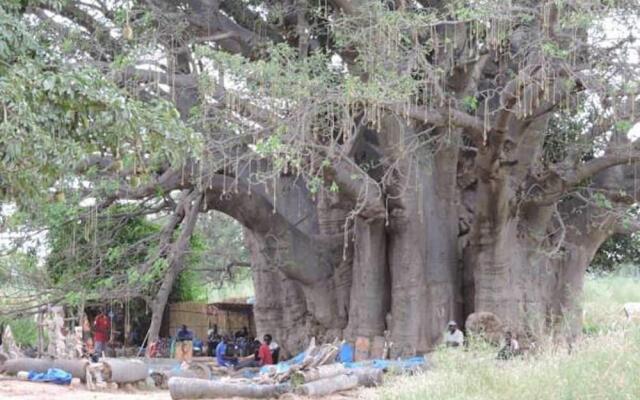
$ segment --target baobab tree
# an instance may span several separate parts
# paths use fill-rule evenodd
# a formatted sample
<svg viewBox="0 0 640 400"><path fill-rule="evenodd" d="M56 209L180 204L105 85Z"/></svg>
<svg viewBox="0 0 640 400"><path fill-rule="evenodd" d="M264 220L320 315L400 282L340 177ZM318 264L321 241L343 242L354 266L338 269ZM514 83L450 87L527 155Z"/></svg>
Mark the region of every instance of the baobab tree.
<svg viewBox="0 0 640 400"><path fill-rule="evenodd" d="M94 67L135 101L147 102L159 99L171 102L179 112L180 125L194 134L199 144L184 157L156 163L147 162L162 146L150 140L142 122L128 139L84 160L74 173L82 175L91 165L112 172L118 188L101 197L101 208L123 199L165 199L161 204L172 213L157 255L168 260L162 284L154 299L151 341L157 336L168 293L183 264L183 252L199 213L218 209L244 224L256 294L255 314L258 331L274 333L287 351L296 351L310 334L323 338L390 335L395 355L425 352L435 345L447 319L462 320L472 312L492 312L513 330L532 335L552 331L573 335L579 330L579 300L586 268L603 241L614 233L635 231L639 226L632 213L639 193L635 174L640 148L629 134L637 120L638 48L631 33L640 9L636 1L444 1L288 0L282 1L166 0L94 1L32 2L23 10L61 46L71 34L79 48L71 57L75 68ZM122 159L133 168L121 168Z"/></svg>

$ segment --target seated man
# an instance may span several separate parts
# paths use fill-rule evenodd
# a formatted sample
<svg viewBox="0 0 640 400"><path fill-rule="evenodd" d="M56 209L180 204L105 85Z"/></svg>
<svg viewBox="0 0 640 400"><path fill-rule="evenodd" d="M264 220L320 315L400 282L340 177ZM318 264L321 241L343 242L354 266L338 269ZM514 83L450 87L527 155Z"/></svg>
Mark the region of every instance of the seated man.
<svg viewBox="0 0 640 400"><path fill-rule="evenodd" d="M459 330L456 322L452 320L448 324L448 328L444 335L444 342L447 347L458 347L463 345L464 341L464 336L461 330Z"/></svg>
<svg viewBox="0 0 640 400"><path fill-rule="evenodd" d="M259 362L261 366L274 364L273 359L272 350L271 352L270 346L272 342L272 336L269 334L265 334L263 338L263 342L260 347L258 351Z"/></svg>
<svg viewBox="0 0 640 400"><path fill-rule="evenodd" d="M275 341L271 341L270 345L269 343L269 348L271 352L274 365L275 363L276 365L279 361L279 354L280 350L279 346Z"/></svg>
<svg viewBox="0 0 640 400"><path fill-rule="evenodd" d="M271 334L266 334L263 339L263 342L259 346L257 353L253 356L247 358L243 360L237 365L236 369L244 368L249 367L261 367L266 365L270 365L274 364L273 355L270 345L273 343ZM256 340L258 343L260 342Z"/></svg>
<svg viewBox="0 0 640 400"><path fill-rule="evenodd" d="M217 362L219 366L235 366L238 362L237 358L230 354L229 350L233 349L229 346L230 339L225 335L217 346L215 351L216 357Z"/></svg>
<svg viewBox="0 0 640 400"><path fill-rule="evenodd" d="M505 360L510 359L519 353L519 344L510 331L505 331L505 341L504 345L499 352L496 359Z"/></svg>
<svg viewBox="0 0 640 400"><path fill-rule="evenodd" d="M218 344L220 343L221 339L216 330L214 329L209 329L208 333L207 342L207 355L211 357L215 357L215 350Z"/></svg>

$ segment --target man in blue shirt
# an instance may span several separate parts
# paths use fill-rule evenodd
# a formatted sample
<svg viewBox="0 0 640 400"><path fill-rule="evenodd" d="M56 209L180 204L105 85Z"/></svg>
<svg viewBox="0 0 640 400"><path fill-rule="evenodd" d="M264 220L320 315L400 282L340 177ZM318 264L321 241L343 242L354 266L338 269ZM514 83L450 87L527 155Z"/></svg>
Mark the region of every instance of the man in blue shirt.
<svg viewBox="0 0 640 400"><path fill-rule="evenodd" d="M217 362L219 366L233 366L237 364L237 358L227 355L227 348L229 345L229 339L226 335L220 342L217 346L215 351L216 357Z"/></svg>
<svg viewBox="0 0 640 400"><path fill-rule="evenodd" d="M186 325L182 325L182 328L177 332L176 345L176 359L187 362L191 362L193 354L193 341L194 337L193 332L188 329Z"/></svg>
<svg viewBox="0 0 640 400"><path fill-rule="evenodd" d="M177 336L177 340L178 342L185 341L192 341L193 339L193 333L188 329L186 325L182 325L181 329L178 331Z"/></svg>

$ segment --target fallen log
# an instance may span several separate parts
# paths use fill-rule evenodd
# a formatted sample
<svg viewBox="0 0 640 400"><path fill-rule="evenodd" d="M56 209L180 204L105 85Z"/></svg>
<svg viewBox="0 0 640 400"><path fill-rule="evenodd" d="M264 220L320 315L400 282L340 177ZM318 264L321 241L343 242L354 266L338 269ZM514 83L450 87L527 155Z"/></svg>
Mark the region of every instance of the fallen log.
<svg viewBox="0 0 640 400"><path fill-rule="evenodd" d="M90 363L88 360L80 359L57 359L53 361L53 368L61 369L71 374L73 378L78 378L84 382L86 378L86 369Z"/></svg>
<svg viewBox="0 0 640 400"><path fill-rule="evenodd" d="M332 364L324 365L304 371L298 371L294 373L292 379L301 384L307 383L340 375L345 374L347 370L343 364L336 363Z"/></svg>
<svg viewBox="0 0 640 400"><path fill-rule="evenodd" d="M146 380L149 375L148 366L143 362L139 360L126 360L110 358L105 358L100 361L105 365L104 377L107 382L124 383L131 383Z"/></svg>
<svg viewBox="0 0 640 400"><path fill-rule="evenodd" d="M6 361L3 365L3 369L5 374L11 375L15 375L21 371L35 371L40 373L45 372L49 369L53 367L53 361L49 359L41 359L21 358L16 359L11 359Z"/></svg>
<svg viewBox="0 0 640 400"><path fill-rule="evenodd" d="M86 377L86 368L90 363L86 360L64 359L42 359L21 358L17 359L7 360L3 365L4 374L15 375L21 371L34 371L40 373L47 372L48 369L53 368L57 368L65 371L69 373L74 377L79 378L84 381Z"/></svg>
<svg viewBox="0 0 640 400"><path fill-rule="evenodd" d="M301 395L312 396L325 396L334 393L355 388L359 383L358 377L355 375L348 375L344 374L333 377L319 380L304 384L296 388L296 392Z"/></svg>
<svg viewBox="0 0 640 400"><path fill-rule="evenodd" d="M358 379L358 385L366 387L373 387L381 385L383 382L383 378L384 374L383 370L376 368L357 368L350 370L350 374L355 375Z"/></svg>
<svg viewBox="0 0 640 400"><path fill-rule="evenodd" d="M187 378L202 379L206 379L199 375L197 371L189 369L185 370L181 370L174 371L176 370L155 371L151 372L150 375L154 382L155 386L164 389L168 389L168 383L170 378L175 377Z"/></svg>
<svg viewBox="0 0 640 400"><path fill-rule="evenodd" d="M276 397L290 391L290 386L286 384L259 385L250 383L235 383L186 378L173 377L169 379L169 389L172 400L195 399L222 398L229 398L238 397L255 399Z"/></svg>

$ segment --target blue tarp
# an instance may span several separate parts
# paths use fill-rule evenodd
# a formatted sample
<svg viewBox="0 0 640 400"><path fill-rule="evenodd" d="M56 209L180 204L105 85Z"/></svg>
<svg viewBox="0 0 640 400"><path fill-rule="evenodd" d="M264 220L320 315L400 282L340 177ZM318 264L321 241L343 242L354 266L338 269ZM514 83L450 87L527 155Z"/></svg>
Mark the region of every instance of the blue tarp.
<svg viewBox="0 0 640 400"><path fill-rule="evenodd" d="M392 369L401 370L411 370L426 367L426 361L424 357L412 357L407 359L389 360L378 359L356 362L351 362L343 363L346 368L372 367L374 368L386 370Z"/></svg>
<svg viewBox="0 0 640 400"><path fill-rule="evenodd" d="M352 345L345 343L341 347L336 361L343 363L346 368L372 367L377 369L388 370L404 371L420 369L426 367L426 359L423 357L415 357L393 360L376 359L357 362L353 362L354 350ZM275 365L276 371L278 374L287 372L293 365L302 363L307 353L303 352L289 360L281 362ZM266 373L275 366L264 366L260 369L260 373Z"/></svg>
<svg viewBox="0 0 640 400"><path fill-rule="evenodd" d="M49 368L46 373L39 373L35 371L30 371L28 375L28 380L36 382L47 382L64 385L71 383L72 378L71 374L63 370L54 368Z"/></svg>
<svg viewBox="0 0 640 400"><path fill-rule="evenodd" d="M279 362L278 364L275 364L276 371L278 374L287 372L291 366L297 364L301 364L305 358L306 352L302 352L292 358L286 361ZM266 373L274 366L270 365L268 366L264 366L260 369L260 373Z"/></svg>

